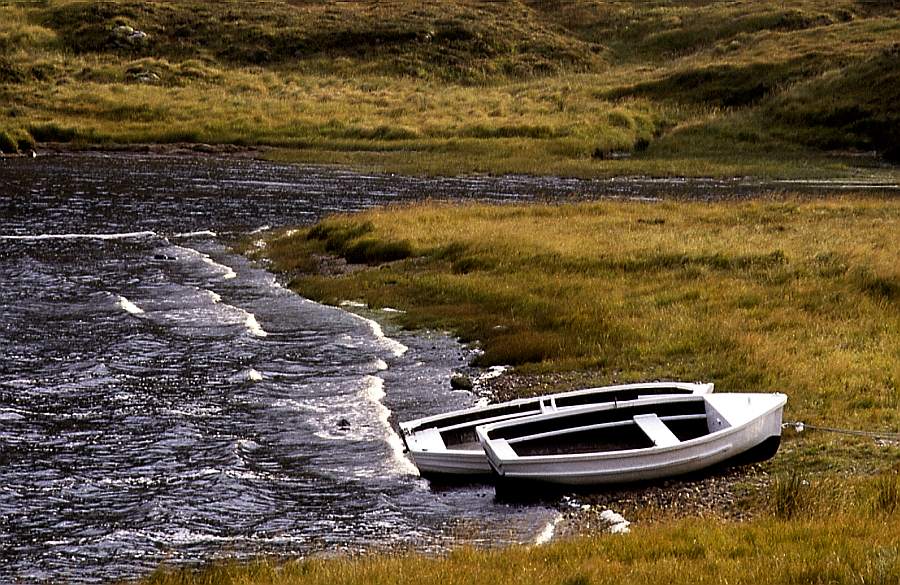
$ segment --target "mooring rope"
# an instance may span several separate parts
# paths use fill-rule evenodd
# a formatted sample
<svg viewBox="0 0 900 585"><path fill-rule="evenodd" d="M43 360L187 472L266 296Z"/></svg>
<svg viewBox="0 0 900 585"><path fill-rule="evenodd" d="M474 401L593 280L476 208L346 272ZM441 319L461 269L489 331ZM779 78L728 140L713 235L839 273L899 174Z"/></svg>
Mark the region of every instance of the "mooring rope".
<svg viewBox="0 0 900 585"><path fill-rule="evenodd" d="M891 441L900 441L900 433L886 432L877 432L837 428L812 425L799 421L783 422L782 428L793 427L796 432L802 432L805 430L811 430L867 437Z"/></svg>

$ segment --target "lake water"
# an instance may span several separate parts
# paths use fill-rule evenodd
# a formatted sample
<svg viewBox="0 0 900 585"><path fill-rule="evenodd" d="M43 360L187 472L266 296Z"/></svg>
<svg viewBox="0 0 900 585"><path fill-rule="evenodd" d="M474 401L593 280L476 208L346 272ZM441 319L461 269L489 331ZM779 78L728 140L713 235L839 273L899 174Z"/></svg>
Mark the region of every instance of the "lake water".
<svg viewBox="0 0 900 585"><path fill-rule="evenodd" d="M562 201L599 197L654 198L663 193L691 192L702 198L735 197L760 188L740 181L585 181L520 177L448 179L419 179L200 156L181 157L129 154L69 154L0 160L0 582L102 582L139 576L160 565L267 554L303 555L326 551L353 552L386 547L439 551L458 543L497 544L532 541L558 514L543 506L511 506L496 502L489 485L438 489L418 477L395 432L397 421L473 404L474 395L449 390L449 374L472 356L444 334L384 333L374 321L300 298L281 287L272 275L228 251L231 239L267 227L309 223L325 214L411 200Z"/></svg>

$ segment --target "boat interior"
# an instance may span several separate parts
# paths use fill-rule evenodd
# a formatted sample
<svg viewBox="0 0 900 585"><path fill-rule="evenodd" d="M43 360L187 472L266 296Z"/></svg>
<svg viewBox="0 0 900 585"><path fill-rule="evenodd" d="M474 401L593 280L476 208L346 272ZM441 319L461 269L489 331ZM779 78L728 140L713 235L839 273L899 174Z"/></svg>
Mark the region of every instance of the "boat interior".
<svg viewBox="0 0 900 585"><path fill-rule="evenodd" d="M409 430L415 432L427 426L438 426L443 443L448 449L475 450L481 449L475 430L477 426L505 420L556 411L557 409L613 402L624 402L657 395L691 394L692 390L674 386L651 386L647 387L627 388L620 390L599 392L579 391L537 398L510 405L499 405L446 417Z"/></svg>
<svg viewBox="0 0 900 585"><path fill-rule="evenodd" d="M706 435L721 428L722 423L703 398L704 397L662 403L636 404L542 418L513 425L491 429L488 433L489 439L504 439L518 456L532 456L593 453L670 446ZM716 424L711 426L708 414L712 414Z"/></svg>

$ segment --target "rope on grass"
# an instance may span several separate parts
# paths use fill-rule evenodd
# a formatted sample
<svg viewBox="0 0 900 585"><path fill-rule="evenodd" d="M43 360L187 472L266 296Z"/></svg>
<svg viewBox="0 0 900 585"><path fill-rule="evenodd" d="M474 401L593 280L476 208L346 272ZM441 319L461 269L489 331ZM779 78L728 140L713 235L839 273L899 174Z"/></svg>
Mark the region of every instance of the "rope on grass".
<svg viewBox="0 0 900 585"><path fill-rule="evenodd" d="M900 433L886 432L877 432L829 427L810 425L800 421L794 421L792 422L783 422L782 428L793 427L795 431L799 433L805 430L810 430L868 437L889 441L900 441Z"/></svg>

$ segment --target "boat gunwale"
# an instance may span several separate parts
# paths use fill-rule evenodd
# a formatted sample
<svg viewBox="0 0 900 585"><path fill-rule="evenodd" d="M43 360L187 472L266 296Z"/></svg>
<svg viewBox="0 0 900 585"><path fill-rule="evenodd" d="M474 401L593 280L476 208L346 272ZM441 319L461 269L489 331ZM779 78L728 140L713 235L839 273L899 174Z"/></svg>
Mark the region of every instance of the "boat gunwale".
<svg viewBox="0 0 900 585"><path fill-rule="evenodd" d="M685 394L672 394L671 396L702 396L714 392L714 383L708 382L643 382L594 387L516 399L499 403L459 409L398 423L403 435L410 436L427 428L448 429L457 425L443 426L436 424L431 427L424 427L432 423L438 423L442 420L465 415L533 404L538 405L544 400L584 396L592 394L604 394L620 391L639 390L643 388L656 389L670 387L674 389L689 392ZM592 404L557 407L557 411L565 411L593 406ZM513 418L517 419L546 414L539 411L531 414L509 415ZM476 427L486 423L471 424L477 421L469 421L458 425ZM669 396L663 393L645 398L654 398L660 396ZM644 399L640 397L635 400Z"/></svg>

